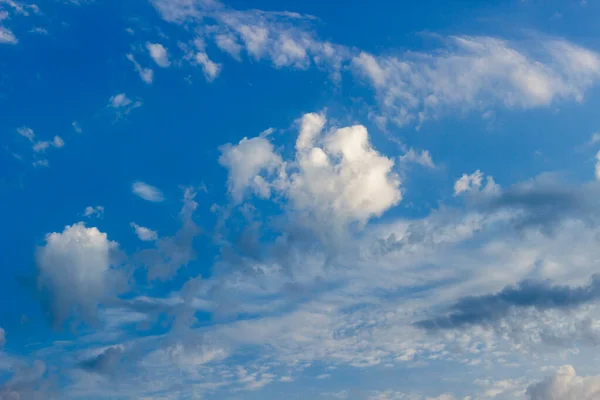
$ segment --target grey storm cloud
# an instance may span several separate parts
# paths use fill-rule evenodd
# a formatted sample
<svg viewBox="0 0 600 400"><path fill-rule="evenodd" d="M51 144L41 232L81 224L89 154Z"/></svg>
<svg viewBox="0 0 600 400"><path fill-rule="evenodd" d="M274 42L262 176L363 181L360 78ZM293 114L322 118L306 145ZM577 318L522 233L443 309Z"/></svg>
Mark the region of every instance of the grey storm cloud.
<svg viewBox="0 0 600 400"><path fill-rule="evenodd" d="M560 309L567 309L593 302L600 299L600 275L593 275L588 284L577 287L572 287L564 285L553 285L547 281L541 281L525 280L514 286L508 286L496 294L463 297L451 306L451 312L447 315L419 321L416 325L427 330L440 330L457 328L468 325L491 323L504 317L513 309L524 308L535 308L539 310Z"/></svg>

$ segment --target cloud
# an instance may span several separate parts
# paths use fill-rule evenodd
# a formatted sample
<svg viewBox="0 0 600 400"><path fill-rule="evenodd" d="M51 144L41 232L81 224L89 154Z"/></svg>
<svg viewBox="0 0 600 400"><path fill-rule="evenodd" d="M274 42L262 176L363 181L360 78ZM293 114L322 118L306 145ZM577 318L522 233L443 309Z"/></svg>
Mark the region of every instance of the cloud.
<svg viewBox="0 0 600 400"><path fill-rule="evenodd" d="M165 199L162 193L158 188L140 181L135 181L132 186L132 192L136 195L145 200L152 202L161 202Z"/></svg>
<svg viewBox="0 0 600 400"><path fill-rule="evenodd" d="M148 50L150 55L155 62L159 67L165 68L170 66L169 56L166 48L162 44L154 43L147 43L146 46Z"/></svg>
<svg viewBox="0 0 600 400"><path fill-rule="evenodd" d="M270 189L261 177L261 173L266 172L273 172L282 165L282 160L280 156L275 154L273 146L266 138L258 137L249 139L244 138L236 145L226 144L220 148L222 154L219 159L219 163L228 169L229 175L228 180L229 192L236 203L241 202L246 191L250 189L261 196L266 197L270 197Z"/></svg>
<svg viewBox="0 0 600 400"><path fill-rule="evenodd" d="M464 174L455 182L454 187L454 196L457 196L463 193L468 192L481 192L489 194L496 193L499 191L499 187L494 181L493 177L489 176L488 175L486 184L482 189L484 175L479 169L470 175Z"/></svg>
<svg viewBox="0 0 600 400"><path fill-rule="evenodd" d="M600 377L596 376L592 376L584 377L578 376L574 368L569 364L558 369L553 377L548 377L543 380L528 387L526 393L529 400L596 400L600 395Z"/></svg>
<svg viewBox="0 0 600 400"><path fill-rule="evenodd" d="M451 314L418 322L417 326L430 330L447 329L453 329L468 325L492 323L507 316L511 310L521 308L535 308L539 310L562 309L569 309L593 302L600 299L600 276L594 275L586 286L572 287L564 285L552 285L546 281L525 280L514 286L508 286L498 293L489 295L469 297L463 297L451 306Z"/></svg>
<svg viewBox="0 0 600 400"><path fill-rule="evenodd" d="M198 52L195 56L195 61L201 65L204 74L207 81L211 82L218 76L221 70L221 66L209 59L208 55L204 52Z"/></svg>
<svg viewBox="0 0 600 400"><path fill-rule="evenodd" d="M153 82L153 70L148 68L143 68L135 59L133 55L134 54L127 54L126 56L128 60L132 62L136 71L139 75L140 77L145 83L150 84Z"/></svg>
<svg viewBox="0 0 600 400"><path fill-rule="evenodd" d="M405 153L405 154L399 157L400 162L408 163L409 162L416 163L424 167L431 168L435 167L433 160L429 151L423 149L420 153L411 148Z"/></svg>
<svg viewBox="0 0 600 400"><path fill-rule="evenodd" d="M185 266L195 258L196 254L193 247L194 239L200 232L200 228L192 221L193 214L197 207L195 200L196 192L191 188L187 188L184 193L183 202L183 206L180 212L179 216L182 226L173 237L163 237L157 238L154 242L155 248L143 250L134 256L138 263L146 267L148 271L148 278L151 280L159 279L164 280L168 279L176 273L178 269Z"/></svg>
<svg viewBox="0 0 600 400"><path fill-rule="evenodd" d="M596 180L600 180L600 150L596 155L595 174L595 176Z"/></svg>
<svg viewBox="0 0 600 400"><path fill-rule="evenodd" d="M33 400L54 398L55 394L52 389L52 382L48 380L49 371L44 362L40 360L35 360L31 366L22 364L13 366L12 376L6 381L0 384L0 399L13 400L29 399Z"/></svg>
<svg viewBox="0 0 600 400"><path fill-rule="evenodd" d="M34 144L32 148L34 152L42 152L46 150L50 145L51 144L47 141L39 141Z"/></svg>
<svg viewBox="0 0 600 400"><path fill-rule="evenodd" d="M31 128L27 127L23 126L25 127L18 128L17 131L18 134L26 138L30 141L33 142L33 141L35 137L34 131Z"/></svg>
<svg viewBox="0 0 600 400"><path fill-rule="evenodd" d="M308 23L313 19L304 15L256 10L235 10L216 1L183 1L151 0L164 20L184 26L195 25L197 37L214 41L217 47L237 60L241 60L243 53L255 60L268 60L277 68L307 69L316 66L328 72L334 81L342 80L342 69L349 69L353 80L366 83L373 89L378 105L378 110L370 114L381 127L391 123L401 126L412 125L419 126L426 121L457 112L479 111L485 113L492 107L506 107L510 109L526 109L552 106L559 101L582 101L585 91L600 80L600 58L597 53L560 39L544 39L512 41L486 36L453 36L441 38L439 48L429 52L407 52L395 56L371 54L361 50L328 42L318 37Z"/></svg>
<svg viewBox="0 0 600 400"><path fill-rule="evenodd" d="M63 148L65 143L63 139L58 136L54 136L54 137L51 143L52 145L53 146L57 148Z"/></svg>
<svg viewBox="0 0 600 400"><path fill-rule="evenodd" d="M82 133L83 131L80 125L77 121L73 121L75 122L72 122L73 129L74 129L76 133Z"/></svg>
<svg viewBox="0 0 600 400"><path fill-rule="evenodd" d="M378 153L370 144L367 130L364 126L358 125L337 129L326 135L321 134L326 121L323 115L311 113L303 116L297 141L295 159L283 162L281 156L275 153L268 139L263 137L244 139L237 145L226 145L221 148L222 154L220 161L229 171L229 190L235 200L239 201L247 189L264 198L269 198L273 190L289 199L293 209L321 220L344 224L350 222L365 223L368 219L381 214L401 201L400 179L392 170L394 162Z"/></svg>
<svg viewBox="0 0 600 400"><path fill-rule="evenodd" d="M17 38L11 30L1 25L0 26L0 44L4 43L5 44L17 44L18 42Z"/></svg>
<svg viewBox="0 0 600 400"><path fill-rule="evenodd" d="M89 206L85 208L84 212L84 216L87 217L93 216L99 218L103 217L104 211L104 207L102 206Z"/></svg>
<svg viewBox="0 0 600 400"><path fill-rule="evenodd" d="M404 57L376 56L363 52L353 58L352 63L357 74L362 76L370 82L377 94L384 119L389 120L401 126L411 123L421 123L427 119L439 117L453 109L468 110L500 105L510 108L527 108L546 107L558 100L582 101L584 91L597 81L600 76L600 58L596 53L563 41L553 40L542 43L536 50L521 48L515 43L490 37L457 36L447 39L447 48L431 54L407 53Z"/></svg>
<svg viewBox="0 0 600 400"><path fill-rule="evenodd" d="M0 328L0 349L2 349L6 343L6 339L5 330L2 328Z"/></svg>
<svg viewBox="0 0 600 400"><path fill-rule="evenodd" d="M110 375L114 374L121 360L123 352L122 348L118 346L113 346L108 348L96 356L80 363L81 368L100 374Z"/></svg>
<svg viewBox="0 0 600 400"><path fill-rule="evenodd" d="M134 101L129 98L125 93L120 93L110 97L108 106L116 111L117 118L121 118L123 116L128 114L135 109L142 106L142 102L139 100Z"/></svg>
<svg viewBox="0 0 600 400"><path fill-rule="evenodd" d="M82 221L70 226L66 226L62 233L54 232L46 235L44 245L38 248L36 260L39 276L39 282L41 287L47 290L50 296L55 323L60 323L72 315L88 320L93 320L96 315L97 306L115 291L117 277L111 268L111 253L117 249L117 243L108 240L106 234L101 232L95 227L87 228Z"/></svg>
<svg viewBox="0 0 600 400"><path fill-rule="evenodd" d="M141 226L138 225L132 222L129 226L133 227L139 239L143 241L152 241L157 240L158 236L157 232L148 228Z"/></svg>

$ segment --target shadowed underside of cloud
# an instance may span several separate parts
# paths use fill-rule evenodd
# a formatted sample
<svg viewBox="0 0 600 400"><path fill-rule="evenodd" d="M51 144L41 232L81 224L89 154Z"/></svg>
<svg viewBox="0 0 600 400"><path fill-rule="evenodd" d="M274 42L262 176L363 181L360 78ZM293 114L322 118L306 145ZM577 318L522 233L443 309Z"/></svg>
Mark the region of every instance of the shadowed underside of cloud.
<svg viewBox="0 0 600 400"><path fill-rule="evenodd" d="M508 286L498 293L489 295L464 297L454 304L449 315L438 317L417 322L416 325L427 330L440 330L457 328L468 325L491 323L503 318L513 309L532 307L539 310L560 309L567 309L590 303L600 298L600 275L594 275L588 284L580 287L571 287L564 285L552 285L546 281L540 281L526 280L514 286Z"/></svg>

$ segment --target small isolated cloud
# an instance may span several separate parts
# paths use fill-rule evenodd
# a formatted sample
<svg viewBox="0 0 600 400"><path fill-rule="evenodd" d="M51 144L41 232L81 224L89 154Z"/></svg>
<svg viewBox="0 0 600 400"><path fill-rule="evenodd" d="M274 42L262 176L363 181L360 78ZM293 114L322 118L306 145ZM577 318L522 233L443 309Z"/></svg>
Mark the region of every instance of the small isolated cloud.
<svg viewBox="0 0 600 400"><path fill-rule="evenodd" d="M157 239L158 235L156 231L150 229L136 224L136 223L133 222L129 225L134 228L136 234L140 240L145 241L153 241Z"/></svg>
<svg viewBox="0 0 600 400"><path fill-rule="evenodd" d="M17 131L18 134L26 138L30 141L33 142L35 137L35 133L34 132L31 128L27 127L23 126L25 127L18 128Z"/></svg>
<svg viewBox="0 0 600 400"><path fill-rule="evenodd" d="M526 393L529 400L597 400L600 396L600 376L578 376L575 369L570 364L559 368L554 376L546 378L540 382L530 385L527 389Z"/></svg>
<svg viewBox="0 0 600 400"><path fill-rule="evenodd" d="M73 121L75 122L72 122L72 126L75 132L78 133L82 133L83 131L81 126L77 121Z"/></svg>
<svg viewBox="0 0 600 400"><path fill-rule="evenodd" d="M16 37L11 30L1 25L0 26L0 44L17 44L18 42L17 38Z"/></svg>
<svg viewBox="0 0 600 400"><path fill-rule="evenodd" d="M423 150L420 152L415 151L412 147L405 154L399 157L400 162L409 163L415 163L428 168L434 168L435 166L433 160L429 151L427 150Z"/></svg>
<svg viewBox="0 0 600 400"><path fill-rule="evenodd" d="M48 35L48 30L42 27L35 27L31 29L30 28L29 33L32 33L42 35Z"/></svg>
<svg viewBox="0 0 600 400"><path fill-rule="evenodd" d="M132 62L136 71L139 75L140 77L145 83L150 84L153 82L153 70L148 68L143 68L135 59L133 55L134 54L127 54L126 56L128 60Z"/></svg>
<svg viewBox="0 0 600 400"><path fill-rule="evenodd" d="M34 152L44 152L50 145L51 144L47 141L39 141L35 143L32 148Z"/></svg>
<svg viewBox="0 0 600 400"><path fill-rule="evenodd" d="M89 206L85 208L84 212L84 216L87 217L95 217L100 218L103 216L104 212L104 207L102 206L98 206L92 207L94 206Z"/></svg>
<svg viewBox="0 0 600 400"><path fill-rule="evenodd" d="M219 74L221 69L221 65L216 63L211 60L206 53L202 52L198 52L195 57L196 62L201 65L205 77L208 82L212 82Z"/></svg>
<svg viewBox="0 0 600 400"><path fill-rule="evenodd" d="M49 165L49 163L47 159L40 159L42 160L37 160L32 163L33 166L36 167L48 167Z"/></svg>
<svg viewBox="0 0 600 400"><path fill-rule="evenodd" d="M59 324L71 316L76 316L88 320L93 320L96 315L98 305L115 290L116 278L111 269L111 252L117 249L117 243L108 240L107 235L94 227L87 228L82 221L70 226L66 226L63 232L55 232L47 234L45 238L45 244L38 249L36 256L40 287L46 290L50 296L54 320Z"/></svg>
<svg viewBox="0 0 600 400"><path fill-rule="evenodd" d="M170 63L167 49L161 44L155 43L147 43L146 46L148 50L150 55L157 65L163 68L169 67Z"/></svg>
<svg viewBox="0 0 600 400"><path fill-rule="evenodd" d="M158 188L140 181L135 181L132 186L132 192L136 195L145 200L153 202L161 202L165 199L162 193Z"/></svg>
<svg viewBox="0 0 600 400"><path fill-rule="evenodd" d="M57 148L63 148L65 143L63 139L58 136L55 136L52 141L52 146L56 147Z"/></svg>
<svg viewBox="0 0 600 400"><path fill-rule="evenodd" d="M493 193L498 191L499 189L498 185L495 183L493 177L489 176L487 177L487 181L485 185L482 189L484 175L479 169L470 175L464 174L455 182L454 187L454 196L457 196L463 193L468 192L478 192L481 190L485 193Z"/></svg>
<svg viewBox="0 0 600 400"><path fill-rule="evenodd" d="M119 118L130 113L133 110L142 106L142 102L138 100L134 101L129 98L125 93L120 93L110 97L108 106L116 111L117 117Z"/></svg>

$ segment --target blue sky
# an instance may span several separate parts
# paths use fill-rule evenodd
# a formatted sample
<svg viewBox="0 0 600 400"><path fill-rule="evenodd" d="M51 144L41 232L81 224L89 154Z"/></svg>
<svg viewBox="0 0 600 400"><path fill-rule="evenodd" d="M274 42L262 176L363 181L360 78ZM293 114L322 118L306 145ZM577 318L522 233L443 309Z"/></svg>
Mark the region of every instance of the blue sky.
<svg viewBox="0 0 600 400"><path fill-rule="evenodd" d="M250 399L473 400L478 399L593 400L600 390L597 347L600 342L599 301L600 175L600 128L596 116L600 101L600 41L596 32L600 6L593 1L423 2L412 4L372 1L325 2L180 0L98 1L88 0L0 1L0 267L0 399Z"/></svg>

